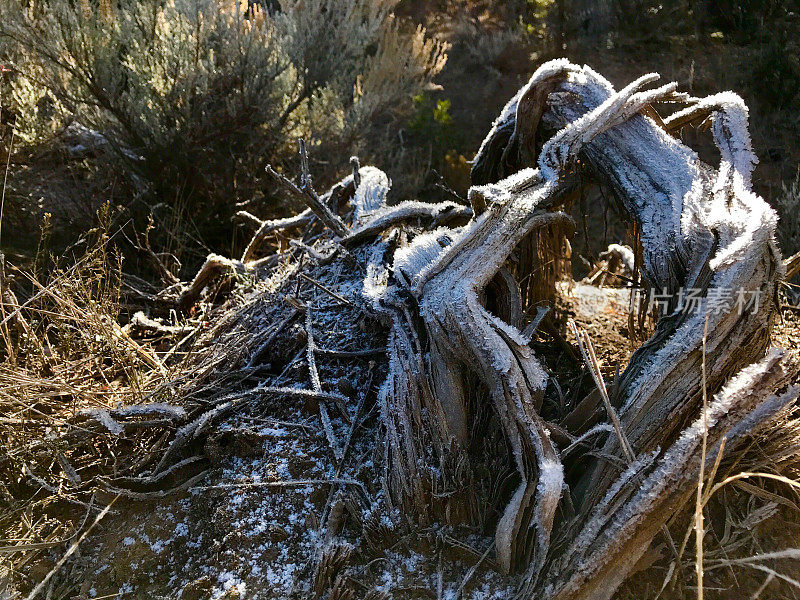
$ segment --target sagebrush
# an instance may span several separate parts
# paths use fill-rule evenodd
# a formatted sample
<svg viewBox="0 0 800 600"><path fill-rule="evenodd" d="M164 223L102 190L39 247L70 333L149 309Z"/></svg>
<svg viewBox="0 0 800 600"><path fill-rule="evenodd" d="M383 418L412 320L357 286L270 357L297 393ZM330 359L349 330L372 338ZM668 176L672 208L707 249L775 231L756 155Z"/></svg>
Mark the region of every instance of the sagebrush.
<svg viewBox="0 0 800 600"><path fill-rule="evenodd" d="M392 14L397 0L304 1L282 0L273 8L236 0L172 0L162 3L134 0L92 2L11 0L0 24L0 52L16 69L10 92L20 140L28 144L46 141L73 120L103 136L112 151L107 154L140 196L188 207L188 217L203 224L226 222L238 202L257 206L264 197L272 201L270 184L264 179L264 165L285 162L293 153L295 139L302 136L319 149L318 155L337 156L358 150L369 154L362 144L379 124L404 119L413 108L412 97L429 86L446 61L446 46ZM325 167L333 176L343 165L332 159Z"/></svg>

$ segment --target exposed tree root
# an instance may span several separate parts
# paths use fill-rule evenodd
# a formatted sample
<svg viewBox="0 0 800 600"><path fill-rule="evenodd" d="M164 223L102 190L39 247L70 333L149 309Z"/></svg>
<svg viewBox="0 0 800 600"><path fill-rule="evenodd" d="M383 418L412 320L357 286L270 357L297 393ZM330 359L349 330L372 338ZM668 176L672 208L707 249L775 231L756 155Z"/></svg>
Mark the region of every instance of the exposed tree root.
<svg viewBox="0 0 800 600"><path fill-rule="evenodd" d="M269 233L281 228L325 226L324 244L297 239L289 252L308 257L321 268L344 256L351 279L359 281L360 298L347 298L297 269L296 283L311 283L342 306L371 315L388 327L388 375L379 396L382 431L382 482L386 502L415 527L438 521L493 526L496 562L505 573L521 573L521 598L609 599L675 512L687 502L700 477L743 456L744 441L772 425L797 398L798 355L767 348L775 314L777 289L786 271L774 240L776 214L751 188L750 175L756 159L751 150L745 104L731 92L697 100L676 92L674 83L646 90L659 76L647 75L618 92L596 72L561 60L544 64L504 109L476 156L469 207L447 202L386 204L390 178L374 167L359 167L320 198L304 165L299 184L273 172L280 184L309 206L300 216L261 223L240 262L212 255L181 297L184 310L200 299L203 289L225 272L254 273L256 252ZM657 302L660 316L654 336L640 346L608 392L595 358L590 361L598 389L557 423L544 420L541 403L552 375L529 342L548 311L540 305L556 295L555 282L568 275L568 252L574 224L565 211L588 180L607 185L637 228L642 255L618 246L604 257L615 281L641 281ZM280 331L302 313L310 389L262 388L261 393L314 396L335 464L340 465L347 448L332 429L329 408L345 399L323 389L315 357L325 352L317 347L312 312L285 290L289 311L253 350L246 368L254 368ZM717 168L702 163L694 152L669 134L701 120L709 120L722 160ZM480 464L492 459L517 471L511 491L492 498L479 492ZM186 443L238 401L220 402L182 427L159 468L166 469ZM333 542L316 563L317 577L333 578L353 549ZM651 105L656 102L682 102L689 106L662 121ZM357 359L377 349L349 349L334 355ZM699 418L704 393L715 394L706 416ZM579 336L579 347L590 360L589 341Z"/></svg>

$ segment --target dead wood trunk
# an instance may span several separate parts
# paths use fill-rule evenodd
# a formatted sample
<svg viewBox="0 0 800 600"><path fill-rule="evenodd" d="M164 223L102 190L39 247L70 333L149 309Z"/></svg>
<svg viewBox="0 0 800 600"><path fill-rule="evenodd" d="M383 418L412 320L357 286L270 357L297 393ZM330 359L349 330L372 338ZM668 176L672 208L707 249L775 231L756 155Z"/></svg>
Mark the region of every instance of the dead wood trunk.
<svg viewBox="0 0 800 600"><path fill-rule="evenodd" d="M707 337L708 388L713 391L733 376L757 378L748 395L738 388L720 394L714 406L725 406L727 412L711 418L709 460L720 437L745 434L797 393L773 396L770 392L787 383L796 365L785 366L779 354L762 363L775 306L774 297L783 267L774 241L775 213L750 189L750 175L755 158L750 149L746 106L732 93L693 102L673 119L684 119L691 111L712 114L714 137L723 158L717 170L700 162L695 153L667 134L655 121L641 114L654 101L690 100L674 93L674 85L640 92L655 76L645 77L618 93L595 72L560 61L544 65L505 110L478 156L475 169L508 175L503 180L470 190L473 207L486 210L461 230L419 237L393 257L394 280L408 293L395 310L390 347L390 375L382 397L386 430L386 477L390 496L409 514L428 514L436 505L448 515L469 512L462 495L436 494L439 489L456 490L470 468L466 448L471 444L473 375L487 388L509 445L521 480L496 525L497 562L506 570L525 569L525 597L606 598L614 592L671 514L684 503L698 474L697 424L680 433L699 414L703 335ZM565 487L561 457L538 411L548 376L516 326L487 311L481 295L523 239L547 225L568 223L567 216L553 211L576 184L576 168L611 186L642 234L644 282L663 296L665 310L654 336L634 354L613 400L636 459L627 471L587 458L588 469L570 492ZM549 545L562 495L571 494L579 509L573 519L558 523L560 535L573 540L567 555L554 556ZM540 130L559 131L540 149L537 168L526 168ZM625 461L617 436L610 435L601 453ZM681 310L679 304L690 289L701 298L698 311ZM735 298L758 295L759 306L743 311ZM493 160L501 160L502 168L487 168Z"/></svg>
<svg viewBox="0 0 800 600"><path fill-rule="evenodd" d="M470 522L485 524L486 504L500 501L494 525L497 562L505 572L522 571L522 598L596 599L610 597L696 486L704 459L711 466L723 449L726 457L736 458L742 440L756 432L797 397L797 355L767 348L776 306L776 289L785 271L774 238L776 214L751 188L750 175L755 161L747 128L747 109L738 96L727 93L700 100L676 93L674 84L644 90L658 76L646 75L619 92L593 70L560 60L544 64L504 109L476 156L468 206L411 202L387 206L388 176L371 166L357 170L320 199L304 173L299 187L283 178L283 185L305 199L318 220L330 227L339 252L360 248L364 308L387 323L389 372L380 394L384 498L413 524ZM600 407L577 428L571 418L550 424L541 417L541 401L551 375L532 349L522 315L537 301L550 298L566 263L559 260L575 225L562 209L589 179L609 187L636 226L643 254L636 264L645 287L658 292L661 315L654 336L636 351L603 408L596 393L579 404ZM669 133L700 119L709 119L722 160L717 168L702 163L696 154ZM312 222L308 211L295 219L263 223L240 263L213 259L187 292L191 304L213 274L209 269L251 269L255 249L271 229ZM517 472L513 490L499 498L479 491L486 464L504 464ZM584 468L568 486L564 468L568 442L591 427L600 437L600 450L592 453L569 447L571 462ZM662 121L650 104L681 101L689 106ZM353 210L349 219L332 213L327 201L349 195ZM700 417L704 387L715 396L706 415ZM700 377L704 360L709 379ZM745 298L758 301L743 308Z"/></svg>

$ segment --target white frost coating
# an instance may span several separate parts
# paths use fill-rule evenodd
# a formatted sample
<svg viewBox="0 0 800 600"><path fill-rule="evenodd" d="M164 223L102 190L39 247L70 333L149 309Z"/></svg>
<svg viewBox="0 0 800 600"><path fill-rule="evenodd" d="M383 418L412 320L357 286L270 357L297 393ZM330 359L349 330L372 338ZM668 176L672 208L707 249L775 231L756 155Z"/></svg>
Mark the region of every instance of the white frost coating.
<svg viewBox="0 0 800 600"><path fill-rule="evenodd" d="M714 186L714 209L710 215L711 226L716 225L716 221L725 219L725 208L731 213L726 222L733 220L733 226L722 248L709 264L713 269L724 268L741 259L751 245L763 245L767 236L773 236L777 222L777 215L765 201L751 192L751 173L758 160L753 152L748 127L748 110L742 99L731 91L711 97L718 107L718 111L713 116L713 130L715 142L720 151L721 161L717 180Z"/></svg>
<svg viewBox="0 0 800 600"><path fill-rule="evenodd" d="M496 531L498 561L506 570L512 566L516 554L524 545L527 528L536 528L534 571L539 568L546 553L551 529L563 483L563 474L557 455L540 420L531 411L532 395L542 391L547 375L530 351L520 333L486 311L480 302L479 293L500 268L517 240L525 235L538 217L533 210L554 184L542 183L535 170L527 170L494 186L485 186L486 194L493 202L489 209L468 224L444 251L437 251L432 237L421 239L416 261L402 253L398 258L416 269L423 264L415 280L414 292L420 300L420 312L429 330L429 336L441 345L446 342L468 367L478 372L491 389L494 403L503 421L522 480L503 513ZM523 449L529 443L533 445L538 473L527 462Z"/></svg>
<svg viewBox="0 0 800 600"><path fill-rule="evenodd" d="M704 430L711 430L735 407L752 394L757 394L762 387L761 381L785 355L785 351L772 348L764 359L743 369L715 395L708 409L706 419L699 418L685 430L659 461L657 468L651 472L635 496L628 501L622 509L615 511L611 524L600 532L600 528L609 519L601 514L596 514L587 524L571 548L570 556L581 555L586 551L597 556L609 555L609 547L623 545L635 531L637 525L652 509L656 501L663 496L663 492L678 482L686 482L685 472L696 453L701 442ZM598 566L596 562L586 557L580 559L576 577L591 576L589 565ZM733 428L726 436L729 444L733 443L737 436L747 432L741 428ZM618 491L616 483L605 496L603 504ZM713 460L718 445L709 449L707 460ZM553 591L551 586L546 592L551 595Z"/></svg>
<svg viewBox="0 0 800 600"><path fill-rule="evenodd" d="M102 409L83 409L78 414L94 419L102 425L111 433L118 436L124 431L124 427L119 423L113 419L108 410Z"/></svg>
<svg viewBox="0 0 800 600"><path fill-rule="evenodd" d="M724 268L741 259L749 246L764 242L766 236L772 235L777 219L775 213L762 199L752 193L751 179L752 171L758 160L753 152L748 127L748 110L743 100L734 92L724 92L699 100L693 105L673 115L666 121L667 125L688 118L693 115L711 113L713 136L721 156L720 166L713 189L713 200L711 205L698 212L703 226L721 230L720 250L710 263L712 269ZM701 198L702 192L695 189L693 198ZM693 217L697 213L693 212L684 218Z"/></svg>
<svg viewBox="0 0 800 600"><path fill-rule="evenodd" d="M537 532L537 547L538 553L531 566L531 572L538 575L545 561L550 539L551 530L553 519L558 507L565 482L563 466L557 457L541 459L538 465L539 469L537 489L537 501L535 505Z"/></svg>
<svg viewBox="0 0 800 600"><path fill-rule="evenodd" d="M764 374L772 369L786 354L785 350L773 347L769 349L765 357L760 361L744 368L734 377L715 395L711 406L708 411L708 428L712 427L721 416L727 413L731 405L739 396L749 393L750 389L754 388L755 384ZM680 437L688 439L694 435L702 432L704 425L701 417L687 430Z"/></svg>
<svg viewBox="0 0 800 600"><path fill-rule="evenodd" d="M623 414L632 407L639 398L648 397L653 394L667 374L663 365L671 365L676 364L681 356L701 347L706 323L706 313L707 303L704 298L699 309L691 313L689 317L664 346L652 355L633 384L620 412ZM735 279L738 273L729 271L722 271L715 274L710 286L722 289L736 289ZM718 313L708 312L708 331L713 331L727 315L723 312Z"/></svg>
<svg viewBox="0 0 800 600"><path fill-rule="evenodd" d="M598 106L570 123L546 142L542 149L538 162L541 173L547 179L552 180L559 177L563 168L567 162L575 158L581 147L618 122L626 103L635 95L637 90L644 85L659 78L659 74L647 74L634 81L619 92L611 95Z"/></svg>
<svg viewBox="0 0 800 600"><path fill-rule="evenodd" d="M634 254L631 248L625 245L622 245L613 243L608 246L606 251L602 252L599 256L601 259L609 257L613 255L617 256L622 262L627 272L634 273L635 265L635 259Z"/></svg>
<svg viewBox="0 0 800 600"><path fill-rule="evenodd" d="M516 244L525 235L520 235L529 219L534 219L533 213L538 203L552 194L557 182L541 182L537 169L525 169L497 183L480 187L495 204L461 229L453 238L453 242L419 273L412 291L416 297L421 298L426 283L453 262L459 261L470 266L460 266L459 273L451 276L456 279L469 279L473 284L475 290L482 289L501 267ZM480 236L484 247L503 248L497 252L480 252L480 269L476 270L478 278L472 276L475 249L471 247ZM517 225L509 230L510 224L506 222L498 228L495 212L505 211L503 220ZM440 296L448 286L440 286L439 290L426 291L428 295ZM445 299L426 302L432 307ZM512 191L517 193L513 203L509 202ZM467 258L461 258L465 254L471 255Z"/></svg>
<svg viewBox="0 0 800 600"><path fill-rule="evenodd" d="M644 117L637 115L618 127L599 134L596 144L586 146L587 153L612 172L627 208L641 223L646 281L660 291L664 287L675 294L678 286L693 287L706 262L713 240L712 229L718 237L718 251L709 264L715 271L711 286L720 289L752 289L746 269L724 275L723 269L742 259L751 248L754 253L750 260L757 260L774 232L775 216L772 210L749 190L749 179L754 160L747 128L747 112L741 100L733 94L723 94L711 99L705 107L722 105L721 113L715 117L715 140L720 147L722 162L711 197L705 184L709 171L704 171L696 154ZM702 340L703 314L692 316L668 342L641 366L624 403L626 410L638 399L649 397L668 374L663 365L676 364L681 356L699 347ZM593 102L608 107L614 88L586 67L581 74L572 74L562 88L581 97L585 109L592 110ZM558 138L569 139L565 130L574 127L572 138L577 140L580 121L586 115L568 103L561 106L557 103L552 110L563 113L564 121L572 123L551 141L554 145ZM709 332L721 324L725 315L713 313L709 319ZM568 143L558 152L552 151L554 163L571 148ZM604 115L605 109L594 108L595 115Z"/></svg>
<svg viewBox="0 0 800 600"><path fill-rule="evenodd" d="M120 417L148 415L154 413L161 414L176 420L180 420L185 418L187 413L183 407L175 406L162 403L151 403L147 404L133 405L126 407L116 409L113 411L115 416Z"/></svg>
<svg viewBox="0 0 800 600"><path fill-rule="evenodd" d="M645 250L644 259L645 272L651 276L651 283L659 287L672 285L674 270L670 267L677 253L684 254L685 237L680 232L681 215L684 207L684 198L692 188L693 182L699 178L697 154L658 127L648 118L635 114L622 124L598 135L595 143L586 147L587 154L612 173L617 185L626 191L621 195L628 211L637 215L642 225L641 240ZM572 75L562 87L566 92L580 97L582 104L576 107L574 102L556 103L552 109L567 122L573 122L585 116L586 112L608 101L615 92L608 82L586 66L582 73ZM625 114L642 99L634 93L621 110ZM610 123L617 121L612 112L602 117Z"/></svg>
<svg viewBox="0 0 800 600"><path fill-rule="evenodd" d="M433 204L417 201L403 201L396 205L381 207L362 219L360 224L352 230L347 237L351 241L365 237L379 234L391 226L404 221L424 220L432 220L435 224L440 221L444 222L445 218L452 219L456 218L469 219L472 215L472 210L468 207L451 202L442 202Z"/></svg>
<svg viewBox="0 0 800 600"><path fill-rule="evenodd" d="M510 197L512 193L518 193L531 186L542 181L541 175L538 169L530 167L526 167L500 181L495 184L489 184L485 186L474 186L478 189L485 190L487 194L487 197L491 197L494 202L501 202Z"/></svg>
<svg viewBox="0 0 800 600"><path fill-rule="evenodd" d="M476 156L482 155L486 149L485 147L494 136L498 130L510 120L512 116L516 115L519 102L523 95L529 91L531 87L536 85L543 81L559 75L560 73L577 71L581 68L573 64L568 60L563 58L549 61L541 65L533 74L527 84L522 87L518 91L505 105L500 114L494 121L487 136L484 139L480 147Z"/></svg>
<svg viewBox="0 0 800 600"><path fill-rule="evenodd" d="M391 185L388 177L383 171L372 166L366 166L359 169L361 181L351 201L354 208L353 223L357 225L377 211L385 206L387 195Z"/></svg>
<svg viewBox="0 0 800 600"><path fill-rule="evenodd" d="M667 485L670 480L670 473L680 467L680 461L689 455L690 449L698 444L705 429L711 430L743 398L758 390L759 382L785 355L785 351L777 348L771 348L765 358L744 368L721 389L714 397L707 410L705 420L702 415L683 431L677 441L673 444L660 462L661 466L649 478L657 486ZM623 522L631 516L623 514L618 515L617 519Z"/></svg>
<svg viewBox="0 0 800 600"><path fill-rule="evenodd" d="M379 242L374 245L370 258L367 264L366 275L363 281L362 292L363 297L368 301L373 309L377 311L381 311L380 301L385 298L388 290L389 271L383 265L382 258L388 248L386 242Z"/></svg>
<svg viewBox="0 0 800 600"><path fill-rule="evenodd" d="M722 160L729 163L742 177L747 189L750 189L751 172L759 160L753 152L748 127L749 111L742 98L733 92L728 91L709 96L699 100L691 106L675 113L664 121L667 126L690 115L709 111L713 113L711 117L714 124L714 136L718 144L723 143L726 147Z"/></svg>
<svg viewBox="0 0 800 600"><path fill-rule="evenodd" d="M545 117L551 124L568 123L545 147L537 169L525 169L498 183L470 189L473 201L485 200L486 208L443 251L436 235L421 236L414 247L395 254L396 275L403 273L420 303L420 311L431 338L438 341L442 364L449 364L447 352L453 353L464 366L476 370L490 389L523 481L499 521L496 539L500 565L509 566L527 527L536 528L537 549L546 549L552 518L560 493L563 472L543 424L532 409L538 390L526 388L527 368L540 367L518 332L481 308L478 296L522 237L538 222L541 205L559 190L563 167L583 147L591 164L599 166L642 226L642 243L645 249L644 268L649 284L662 285L674 294L679 286L691 286L702 275L706 283L708 257L715 234L719 245L717 261L709 278L712 290L750 288L759 280L749 268L763 258L765 236L772 236L770 217L754 219L764 213L762 201L748 192L752 153L746 129L746 113L733 102L728 113L715 120L715 134L724 162L716 174L701 163L697 155L637 112L652 100L672 94L673 84L645 92L636 91L655 77L647 75L618 93L590 69L565 68L564 62L555 65L568 75ZM702 343L705 304L684 319L671 337L645 349L626 385L625 410L638 399L642 409L672 372L663 365L682 365L682 359ZM619 523L614 506L636 492L625 487L637 473L643 476L658 457L656 451L641 458L620 482L609 481L610 491L600 502L590 528L574 551L595 552L591 540L607 540L608 521ZM709 316L709 352L717 351L734 325L735 314L712 312ZM751 246L755 247L744 269L716 268L736 259ZM675 383L675 395L692 390L697 376L694 371ZM524 90L506 107L494 127L507 126ZM535 376L528 380L535 389L547 378ZM633 253L626 251L623 259L632 269ZM530 463L532 444L538 470ZM667 485L650 476L651 486ZM641 513L627 513L628 519L641 518ZM738 380L747 384L747 369ZM717 400L714 407L721 410L726 404ZM570 101L558 102L559 93Z"/></svg>
<svg viewBox="0 0 800 600"><path fill-rule="evenodd" d="M453 231L445 226L422 234L414 238L413 242L407 246L398 248L395 252L393 260L393 271L402 273L412 286L421 272L438 257L442 250L452 242Z"/></svg>
<svg viewBox="0 0 800 600"><path fill-rule="evenodd" d="M484 307L480 307L485 314L486 317L496 329L500 330L505 336L510 339L516 344L520 346L520 351L525 353L526 358L529 354L529 348L527 344L527 339L523 336L521 331L515 327L507 323L495 315L487 311Z"/></svg>
<svg viewBox="0 0 800 600"><path fill-rule="evenodd" d="M478 328L478 335L482 342L483 355L488 355L495 373L506 375L511 371L514 358L507 345L502 339L497 337L491 329L492 325L496 325L496 317L487 311L480 303L477 294L471 291L466 283L452 287L449 296L453 306L466 306L469 313L475 315L479 315L483 318L474 320L474 326Z"/></svg>
<svg viewBox="0 0 800 600"><path fill-rule="evenodd" d="M586 524L578 536L564 555L563 561L567 562L571 557L584 552L596 541L599 534L611 518L611 513L607 510L622 489L636 477L641 475L654 464L660 452L659 447L651 452L643 454L636 458L614 482L602 499L593 510Z"/></svg>
<svg viewBox="0 0 800 600"><path fill-rule="evenodd" d="M491 349L498 372L508 373L513 359L512 355L508 350L507 339L517 346L516 351L518 355L517 360L525 372L525 380L535 389L545 389L549 376L534 355L529 345L529 340L523 336L519 330L496 316L490 313L482 306L474 302L475 310L482 313L487 321L505 339L502 344L492 345L488 336L484 338L487 343L487 348Z"/></svg>
<svg viewBox="0 0 800 600"><path fill-rule="evenodd" d="M536 560L528 567L535 573L541 568L549 543L549 538L563 485L563 470L543 423L533 408L536 395L543 391L548 376L526 344L519 331L490 314L481 304L479 294L499 270L514 247L535 225L564 219L564 215L536 212L537 205L553 192L558 182L543 182L536 169L526 169L498 183L478 188L487 200L487 210L465 226L446 249L439 251L433 235L419 240L419 248L398 255L398 264L417 272L413 285L430 338L437 340L437 346L455 354L465 367L478 373L490 389L495 407L501 419L522 480L499 520L495 536L498 561L504 570L509 570L531 541ZM535 468L526 455L531 445L536 459ZM528 537L527 529L535 529L535 538ZM447 365L449 360L440 357L440 362Z"/></svg>
<svg viewBox="0 0 800 600"><path fill-rule="evenodd" d="M715 231L719 238L719 249L708 265L716 272L711 283L714 288L732 290L747 289L747 281L739 281L743 274L737 271L727 273L729 267L745 259L748 252L760 251L773 236L777 222L777 215L763 200L750 191L750 175L757 160L752 151L747 125L747 109L742 100L735 94L727 91L700 102L702 110L718 109L714 116L714 137L721 154L721 162L710 203L702 205L703 191L698 176L684 200L685 209L682 218L684 235L690 235L702 228ZM674 364L680 355L699 347L702 341L704 310L692 316L674 335L668 344L652 357L631 388L632 392L626 400L624 410L632 405L637 397L652 393L664 375L663 364ZM709 332L721 322L725 315L711 313L709 317ZM682 116L699 109L691 107L677 114Z"/></svg>
<svg viewBox="0 0 800 600"><path fill-rule="evenodd" d="M511 552L516 534L515 521L519 512L522 508L527 494L527 487L524 480L517 489L506 507L496 527L495 539L498 563L502 565L510 565L512 560L511 556Z"/></svg>
<svg viewBox="0 0 800 600"><path fill-rule="evenodd" d="M613 425L606 423L601 423L594 426L584 433L573 440L561 453L562 457L568 455L571 451L593 435L604 432L609 433L614 432Z"/></svg>
<svg viewBox="0 0 800 600"><path fill-rule="evenodd" d="M421 268L416 274L412 286L412 291L417 298L421 298L423 285L440 264L449 256L455 256L457 252L456 248L460 248L459 241L470 237L471 232L476 229L479 224L484 222L488 217L488 213L484 213L476 219L471 221L459 231L453 231L451 244L435 255L432 260ZM424 240L419 243L425 243Z"/></svg>

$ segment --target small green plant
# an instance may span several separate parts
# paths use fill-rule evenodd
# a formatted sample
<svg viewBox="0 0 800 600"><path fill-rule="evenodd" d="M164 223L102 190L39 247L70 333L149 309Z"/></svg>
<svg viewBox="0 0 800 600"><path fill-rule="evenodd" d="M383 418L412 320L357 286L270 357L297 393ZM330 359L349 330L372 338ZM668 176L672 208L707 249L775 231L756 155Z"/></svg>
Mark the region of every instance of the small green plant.
<svg viewBox="0 0 800 600"><path fill-rule="evenodd" d="M453 125L452 117L450 113L451 103L450 99L434 99L426 93L419 93L413 97L414 113L409 124L410 131L422 139L429 140L433 148L442 150L441 155L453 146L457 133Z"/></svg>
<svg viewBox="0 0 800 600"><path fill-rule="evenodd" d="M450 99L437 100L433 113L434 120L444 126L451 124L451 116L449 112L451 105Z"/></svg>
<svg viewBox="0 0 800 600"><path fill-rule="evenodd" d="M464 195L470 183L469 176L469 163L464 156L468 143L465 139L465 133L454 120L450 111L452 106L451 101L446 98L435 99L425 93L420 93L413 98L415 112L409 123L409 129L418 145L428 150L429 162L436 175L436 183L441 183L442 178L447 186Z"/></svg>

